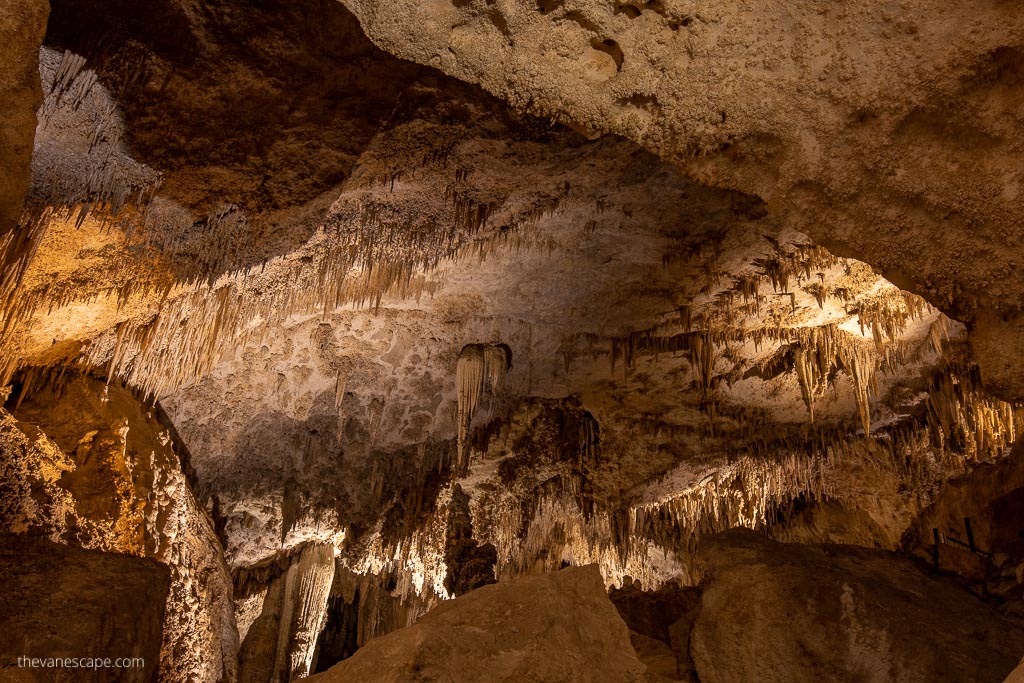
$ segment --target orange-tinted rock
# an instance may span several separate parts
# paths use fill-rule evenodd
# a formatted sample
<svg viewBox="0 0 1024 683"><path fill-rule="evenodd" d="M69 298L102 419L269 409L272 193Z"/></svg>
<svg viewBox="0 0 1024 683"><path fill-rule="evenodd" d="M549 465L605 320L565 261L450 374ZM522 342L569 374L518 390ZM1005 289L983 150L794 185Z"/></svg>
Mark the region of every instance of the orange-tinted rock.
<svg viewBox="0 0 1024 683"><path fill-rule="evenodd" d="M154 560L73 547L27 536L0 534L0 679L33 682L81 681L85 683L120 680L130 683L149 683L157 680L165 606L170 580L169 567ZM129 667L70 668L66 666L19 667L18 657L47 658L126 659L137 660Z"/></svg>
<svg viewBox="0 0 1024 683"><path fill-rule="evenodd" d="M400 682L413 680L478 681L534 681L538 683L620 681L624 683L644 681L645 669L630 646L629 632L607 597L596 565L521 578L481 587L434 609L410 627L393 632L370 643L328 671L307 679L319 683L350 681Z"/></svg>

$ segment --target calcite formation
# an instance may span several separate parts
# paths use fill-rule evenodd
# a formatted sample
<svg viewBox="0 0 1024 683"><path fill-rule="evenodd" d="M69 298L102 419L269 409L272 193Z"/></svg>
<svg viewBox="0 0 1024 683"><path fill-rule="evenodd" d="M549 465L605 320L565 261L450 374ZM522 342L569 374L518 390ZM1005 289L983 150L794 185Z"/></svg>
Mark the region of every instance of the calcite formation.
<svg viewBox="0 0 1024 683"><path fill-rule="evenodd" d="M675 162L701 183L740 190L764 198L772 213L844 256L856 257L881 269L890 279L966 319L980 321L975 342L1019 336L1022 293L1013 274L1019 263L1020 163L1022 35L1024 12L1017 6L966 3L947 13L924 1L892 6L880 0L852 8L770 2L755 8L741 2L667 0L650 3L567 0L563 2L484 2L345 0L372 39L387 51L470 81L524 109L570 123L592 135L616 132ZM1022 397L1017 371L990 360L981 362L1008 399Z"/></svg>
<svg viewBox="0 0 1024 683"><path fill-rule="evenodd" d="M809 677L798 655L809 603L825 626L808 662L835 677L998 679L1018 660L1024 591L1019 437L1023 428L1019 262L1024 11L1010 3L784 3L576 0L371 0L94 2L16 0L0 19L0 444L0 526L15 545L42 542L155 560L170 568L157 670L161 681L293 681L309 675L379 677L572 678L558 666L576 661L577 680L629 679L726 680L752 677L752 661L770 661L773 681ZM907 614L952 634L964 624L993 635L984 653L910 656L923 645ZM583 638L562 628L576 597L594 609ZM572 654L553 664L523 651L550 646ZM742 602L727 597L757 581L766 587ZM784 576L778 569L803 562L822 570ZM495 616L507 599L518 617L504 626ZM932 606L904 595L919 580ZM601 589L609 589L629 628L616 618ZM778 616L792 612L798 633L785 633Z"/></svg>

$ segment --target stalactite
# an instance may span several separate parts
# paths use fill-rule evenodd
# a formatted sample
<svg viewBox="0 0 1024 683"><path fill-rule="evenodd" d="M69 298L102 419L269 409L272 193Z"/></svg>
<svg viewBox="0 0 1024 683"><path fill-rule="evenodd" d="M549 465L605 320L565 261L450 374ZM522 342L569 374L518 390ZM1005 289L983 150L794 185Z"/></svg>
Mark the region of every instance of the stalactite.
<svg viewBox="0 0 1024 683"><path fill-rule="evenodd" d="M711 389L713 380L716 357L715 345L708 334L700 333L694 333L691 337L691 344L690 353L691 363L694 369L698 385L705 394Z"/></svg>
<svg viewBox="0 0 1024 683"><path fill-rule="evenodd" d="M339 420L341 419L342 411L342 406L344 398L347 381L347 375L343 370L338 370L335 388L335 409L339 416Z"/></svg>
<svg viewBox="0 0 1024 683"><path fill-rule="evenodd" d="M91 70L83 70L86 63L85 57L65 50L62 55L48 93L39 113L40 124L45 128L49 125L55 112L59 106L65 105L72 109L77 109L97 81L97 75Z"/></svg>
<svg viewBox="0 0 1024 683"><path fill-rule="evenodd" d="M1013 443L1024 428L1024 408L993 399L984 391L977 366L968 362L966 349L957 349L933 370L926 403L928 424L932 440L947 449L965 452L971 459L980 460L998 456Z"/></svg>
<svg viewBox="0 0 1024 683"><path fill-rule="evenodd" d="M470 424L486 388L497 391L500 387L506 373L511 366L511 353L508 347L502 344L468 344L461 350L456 367L456 379L458 410L458 447L459 467L464 470L468 467L466 444L466 440Z"/></svg>
<svg viewBox="0 0 1024 683"><path fill-rule="evenodd" d="M333 546L326 544L313 544L304 551L296 564L289 568L286 590L290 598L282 615L282 624L281 635L289 640L284 648L279 648L279 657L287 657L284 661L279 661L276 679L295 680L309 675L318 636L326 621L327 598L333 581L335 567Z"/></svg>
<svg viewBox="0 0 1024 683"><path fill-rule="evenodd" d="M239 680L290 681L309 675L318 636L326 621L327 602L335 574L335 550L333 545L324 543L307 543L291 551L283 553L264 565L235 573L235 597L249 596L265 586L266 594L262 601L261 613L248 630L240 652Z"/></svg>
<svg viewBox="0 0 1024 683"><path fill-rule="evenodd" d="M859 300L850 312L857 315L862 335L865 333L865 328L870 329L877 344L886 339L894 341L903 333L909 322L919 319L934 310L924 299L911 293L900 290L894 290L880 296Z"/></svg>
<svg viewBox="0 0 1024 683"><path fill-rule="evenodd" d="M794 362L803 400L807 408L810 421L814 423L814 403L817 384L817 365L813 360L810 354L801 347L797 347L794 358Z"/></svg>
<svg viewBox="0 0 1024 683"><path fill-rule="evenodd" d="M853 381L857 406L860 419L865 434L870 434L870 394L877 394L876 357L862 345L851 348L847 347L840 352L839 359L847 373Z"/></svg>

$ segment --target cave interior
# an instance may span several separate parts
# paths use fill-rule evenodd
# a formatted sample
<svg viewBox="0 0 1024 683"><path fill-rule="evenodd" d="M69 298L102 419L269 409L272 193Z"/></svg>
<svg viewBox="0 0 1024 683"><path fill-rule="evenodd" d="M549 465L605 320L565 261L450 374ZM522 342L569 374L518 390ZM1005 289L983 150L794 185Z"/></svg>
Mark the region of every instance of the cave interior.
<svg viewBox="0 0 1024 683"><path fill-rule="evenodd" d="M16 681L160 681L168 683L440 681L637 682L1024 681L1024 264L1024 6L1016 2L697 0L3 0L0 40L0 679Z"/></svg>

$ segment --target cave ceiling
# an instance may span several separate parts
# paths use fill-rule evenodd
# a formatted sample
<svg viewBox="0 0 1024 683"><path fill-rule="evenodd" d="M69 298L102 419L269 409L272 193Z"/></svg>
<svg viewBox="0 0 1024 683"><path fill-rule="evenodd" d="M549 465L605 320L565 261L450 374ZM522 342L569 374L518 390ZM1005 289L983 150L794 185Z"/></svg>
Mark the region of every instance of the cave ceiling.
<svg viewBox="0 0 1024 683"><path fill-rule="evenodd" d="M888 269L893 239L912 239L911 226L870 241L887 255L849 247L859 219L837 219L829 195L830 169L801 158L827 134L848 183L864 185L870 148L835 113L881 97L885 83L849 84L841 101L826 101L857 34L838 41L832 67L804 56L813 24L794 12L794 54L704 88L730 62L718 53L764 52L782 36L759 33L745 46L730 38L754 16L644 8L615 11L550 3L544 9L428 3L385 21L372 5L266 3L255 6L164 2L124 22L125 7L55 2L39 62L43 95L26 207L37 250L18 283L6 355L9 373L22 366L26 394L35 379L69 367L87 368L165 405L190 450L203 492L246 506L261 495L271 507L288 493L333 513L353 494L352 472L387 454L415 463L426 448L454 451L452 473L465 476L482 439L537 400L575 400L600 426L603 452L620 461L589 483L600 504L612 510L644 498L643 486L675 469L780 442L813 441L818 430L851 435L926 418L935 375L953 366L989 410L1005 406L982 393L965 338L975 322L971 297L945 300L913 278L930 278L925 268ZM935 144L924 105L909 110L906 97L864 115L870 127L924 128L909 146ZM460 363L484 362L470 352L500 345L507 369L466 382ZM512 66L531 58L536 92L487 65L489 40ZM889 63L921 27L906 25L883 52L860 52L861 61ZM669 44L687 41L687 80L653 78L669 70ZM1016 90L996 64L987 71L1007 117ZM957 258L956 250L923 243L913 250L924 260ZM916 175L921 195L945 179L941 168ZM423 23L416 39L391 45L406 20ZM872 184L884 195L909 174L899 169ZM910 67L893 70L888 79L923 89ZM437 72L436 66L526 108L522 113L478 88ZM455 21L439 64L436 26ZM579 42L592 32L629 53L625 62L605 44ZM941 288L981 275L953 268ZM373 40L422 66L386 55L363 35L357 16ZM479 40L460 48L461 33L484 23ZM838 257L814 238L875 263ZM1003 308L1015 306L1012 294L986 291ZM883 279L891 271L926 300ZM853 207L870 215L869 191ZM788 92L811 69L819 76ZM996 268L1004 257L971 261ZM995 426L997 443L1013 437ZM967 329L927 301L964 320ZM540 35L542 21L559 28Z"/></svg>

